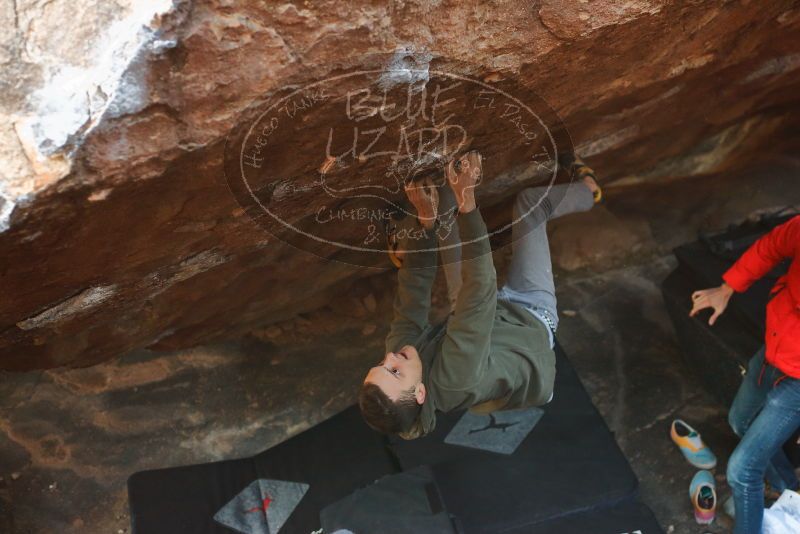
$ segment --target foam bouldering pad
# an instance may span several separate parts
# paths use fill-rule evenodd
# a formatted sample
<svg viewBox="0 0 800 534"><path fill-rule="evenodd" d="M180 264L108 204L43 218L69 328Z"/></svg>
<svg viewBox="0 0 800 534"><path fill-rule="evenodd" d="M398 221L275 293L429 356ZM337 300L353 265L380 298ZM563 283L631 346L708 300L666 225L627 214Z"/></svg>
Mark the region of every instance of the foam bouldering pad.
<svg viewBox="0 0 800 534"><path fill-rule="evenodd" d="M398 468L387 448L384 437L370 429L363 421L357 407L353 406L329 419L253 457L205 464L138 472L128 479L128 489L133 534L229 534L237 532L252 534L306 534L320 528L319 514L324 507L345 497L357 489L368 485L385 475L397 472Z"/></svg>
<svg viewBox="0 0 800 534"><path fill-rule="evenodd" d="M430 470L426 465L405 472L385 476L372 485L356 491L351 495L324 508L321 514L321 521L324 532L329 533L344 531L360 534L376 533L389 534L457 534L450 516L444 509Z"/></svg>
<svg viewBox="0 0 800 534"><path fill-rule="evenodd" d="M561 348L557 344L557 375L553 402L541 408L542 414L530 425L530 411L520 410L518 415L532 427L510 454L498 452L495 445L484 449L455 443L450 437L464 417L471 419L475 416L469 412L438 414L437 425L430 435L410 441L393 440L391 448L404 470L430 463L445 509L454 517L465 533L492 533L532 525L582 509L612 504L634 498L639 482ZM496 411L494 420L474 420L472 431L496 438L495 442L520 438L510 431L515 418Z"/></svg>
<svg viewBox="0 0 800 534"><path fill-rule="evenodd" d="M556 519L531 527L527 527L521 530L509 530L505 534L647 534L663 534L664 531L649 508L643 504L635 502L626 502L612 507L580 512Z"/></svg>
<svg viewBox="0 0 800 534"><path fill-rule="evenodd" d="M458 533L496 532L526 528L589 509L608 507L633 499L638 482L562 350L557 346L557 374L554 401L541 409L512 410L485 415L457 413L441 415L435 433L417 440L395 442L389 451L386 438L368 429L355 406L255 457L137 473L128 480L133 533L138 534L196 534L241 532L263 534L309 533L322 527L321 515L338 529L336 521L385 521L383 514L360 513L367 508L359 504L372 499L377 502L406 499L399 516L390 524L401 525L400 516L417 523L404 531L439 533L454 527ZM398 511L386 506L375 506L374 510ZM417 490L401 491L410 482Z"/></svg>

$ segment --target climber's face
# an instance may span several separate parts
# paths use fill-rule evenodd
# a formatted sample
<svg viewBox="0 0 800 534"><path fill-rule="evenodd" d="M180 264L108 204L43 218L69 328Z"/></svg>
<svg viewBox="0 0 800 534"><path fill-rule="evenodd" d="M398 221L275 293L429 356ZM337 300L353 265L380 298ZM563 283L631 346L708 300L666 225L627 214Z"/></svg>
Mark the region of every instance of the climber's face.
<svg viewBox="0 0 800 534"><path fill-rule="evenodd" d="M371 368L363 382L372 383L378 386L391 400L397 400L402 393L416 387L422 394L417 394L419 404L424 403L424 388L421 383L422 377L422 362L416 349L410 345L406 345L396 352L388 352L377 366Z"/></svg>

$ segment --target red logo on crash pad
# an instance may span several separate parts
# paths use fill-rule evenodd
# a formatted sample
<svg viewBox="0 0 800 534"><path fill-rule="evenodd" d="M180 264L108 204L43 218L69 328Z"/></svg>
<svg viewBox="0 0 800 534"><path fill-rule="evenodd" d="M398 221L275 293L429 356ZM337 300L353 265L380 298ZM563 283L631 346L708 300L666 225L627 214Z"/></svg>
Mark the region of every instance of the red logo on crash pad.
<svg viewBox="0 0 800 534"><path fill-rule="evenodd" d="M291 516L309 488L308 484L297 482L266 479L259 479L252 482L233 498L224 505L214 516L214 520L222 525L235 530L243 534L279 534L282 527Z"/></svg>

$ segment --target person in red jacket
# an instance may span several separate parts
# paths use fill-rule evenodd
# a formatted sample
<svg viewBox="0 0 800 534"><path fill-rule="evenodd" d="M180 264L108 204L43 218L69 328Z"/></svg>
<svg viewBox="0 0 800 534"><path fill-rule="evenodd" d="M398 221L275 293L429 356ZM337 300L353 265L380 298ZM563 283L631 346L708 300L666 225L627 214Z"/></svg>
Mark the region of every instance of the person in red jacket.
<svg viewBox="0 0 800 534"><path fill-rule="evenodd" d="M764 477L778 491L798 488L798 479L791 464L782 449L782 445L800 425L800 215L776 227L753 244L723 276L724 283L718 287L694 292L690 317L707 308L714 309L708 324L713 324L724 311L733 293L746 291L751 285L785 259L791 260L788 273L777 280L771 291L767 307L765 344L750 360L748 368L730 411L729 422L741 440L729 460L727 471L728 482L732 489L735 508L735 534L761 534L764 506Z"/></svg>

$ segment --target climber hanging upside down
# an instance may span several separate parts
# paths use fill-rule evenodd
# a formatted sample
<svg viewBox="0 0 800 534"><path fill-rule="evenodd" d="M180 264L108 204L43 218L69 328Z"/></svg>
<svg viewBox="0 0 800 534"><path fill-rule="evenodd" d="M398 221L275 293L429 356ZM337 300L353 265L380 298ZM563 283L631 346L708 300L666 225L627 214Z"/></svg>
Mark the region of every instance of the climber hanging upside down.
<svg viewBox="0 0 800 534"><path fill-rule="evenodd" d="M394 315L382 360L368 372L359 393L359 405L365 421L376 430L410 439L425 435L435 427L436 411L446 412L469 408L481 412L542 405L552 400L555 374L554 334L559 322L545 221L573 212L589 210L602 196L591 170L577 158L571 165L574 176L580 177L575 183L525 189L514 199L512 235L513 253L506 284L498 291L487 230L474 196L482 177L482 157L474 150L450 162L444 170L447 185L437 187L431 179L406 185L406 192L418 215L411 222L424 231L401 245L402 257L394 306ZM437 232L449 201L455 214L456 232L443 241L438 233L444 261L448 287L454 300L452 312L444 324L433 326L428 323L431 290L437 267Z"/></svg>

